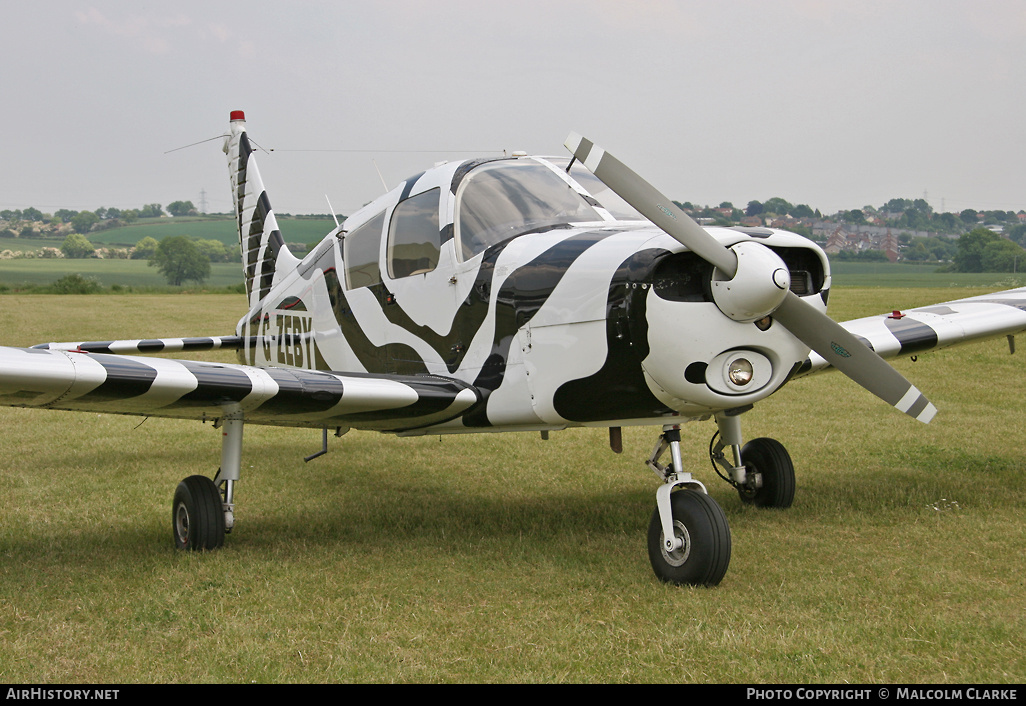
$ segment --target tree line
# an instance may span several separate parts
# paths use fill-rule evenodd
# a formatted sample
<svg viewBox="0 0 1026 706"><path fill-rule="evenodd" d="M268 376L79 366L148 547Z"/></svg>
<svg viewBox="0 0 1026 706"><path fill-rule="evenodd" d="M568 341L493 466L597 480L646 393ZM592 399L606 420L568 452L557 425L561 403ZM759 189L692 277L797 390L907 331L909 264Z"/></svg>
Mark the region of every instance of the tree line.
<svg viewBox="0 0 1026 706"><path fill-rule="evenodd" d="M75 211L68 209L59 209L50 215L32 207L20 210L14 209L0 210L0 220L6 221L10 225L0 235L8 237L40 237L44 233L35 229L32 224L41 223L54 230L67 223L75 232L84 235L96 230L106 230L134 223L141 218L157 218L165 215L165 207L158 203L144 205L136 209L120 209L112 207L101 207L94 210ZM200 215L192 202L179 200L166 205L166 213L176 217L194 215ZM11 229L11 225L22 226L17 234Z"/></svg>

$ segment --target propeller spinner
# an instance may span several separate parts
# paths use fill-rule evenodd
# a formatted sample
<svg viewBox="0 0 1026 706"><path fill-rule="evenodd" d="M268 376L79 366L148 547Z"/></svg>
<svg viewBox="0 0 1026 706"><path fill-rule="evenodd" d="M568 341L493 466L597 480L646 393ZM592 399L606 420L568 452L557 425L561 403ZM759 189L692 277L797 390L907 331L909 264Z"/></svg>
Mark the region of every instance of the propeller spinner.
<svg viewBox="0 0 1026 706"><path fill-rule="evenodd" d="M744 242L729 248L720 243L665 196L623 163L592 142L572 132L564 144L572 154L613 191L662 230L717 269L713 276L713 298L719 308L731 319L743 322L756 320L770 314L793 335L854 381L899 410L927 424L938 411L920 391L891 366L837 323L790 291L788 269L777 255L760 243Z"/></svg>

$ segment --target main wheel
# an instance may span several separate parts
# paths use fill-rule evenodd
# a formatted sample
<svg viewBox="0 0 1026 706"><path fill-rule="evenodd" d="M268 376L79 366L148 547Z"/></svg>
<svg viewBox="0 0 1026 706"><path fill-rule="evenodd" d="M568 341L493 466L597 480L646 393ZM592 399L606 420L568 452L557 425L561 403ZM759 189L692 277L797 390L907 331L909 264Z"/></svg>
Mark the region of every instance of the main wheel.
<svg viewBox="0 0 1026 706"><path fill-rule="evenodd" d="M173 502L172 526L175 543L178 549L199 550L212 550L221 547L224 541L225 527L223 501L219 490L212 480L204 476L195 475L186 478L177 487Z"/></svg>
<svg viewBox="0 0 1026 706"><path fill-rule="evenodd" d="M762 478L762 484L759 488L741 486L737 489L742 501L759 507L784 509L790 507L793 501L796 483L793 465L790 456L783 445L771 438L759 438L749 441L742 449L741 454L744 465L748 474L760 473Z"/></svg>
<svg viewBox="0 0 1026 706"><path fill-rule="evenodd" d="M653 569L659 580L680 585L694 585L713 586L719 584L726 572L729 564L731 551L731 537L726 517L722 509L709 495L696 491L683 489L672 493L670 499L675 535L683 540L683 546L678 550L670 552L665 548L663 531L658 509L653 513L648 533L648 552Z"/></svg>

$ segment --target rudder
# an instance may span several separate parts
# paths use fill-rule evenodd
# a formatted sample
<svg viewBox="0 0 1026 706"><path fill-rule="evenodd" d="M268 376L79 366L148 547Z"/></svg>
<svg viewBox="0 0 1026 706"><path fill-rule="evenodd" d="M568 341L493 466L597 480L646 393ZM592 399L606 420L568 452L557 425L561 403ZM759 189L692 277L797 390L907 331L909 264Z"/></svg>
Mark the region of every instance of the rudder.
<svg viewBox="0 0 1026 706"><path fill-rule="evenodd" d="M254 306L264 298L276 282L280 273L288 272L300 262L290 253L283 240L258 169L253 149L246 132L244 112L232 111L230 119L231 131L223 148L228 157L230 176L246 286L250 306Z"/></svg>

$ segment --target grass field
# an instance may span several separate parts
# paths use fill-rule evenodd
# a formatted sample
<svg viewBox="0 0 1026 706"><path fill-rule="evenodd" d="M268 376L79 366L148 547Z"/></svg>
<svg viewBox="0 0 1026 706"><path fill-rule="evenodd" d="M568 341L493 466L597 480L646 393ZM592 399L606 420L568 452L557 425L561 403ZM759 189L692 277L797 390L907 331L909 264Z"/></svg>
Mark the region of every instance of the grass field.
<svg viewBox="0 0 1026 706"><path fill-rule="evenodd" d="M76 274L95 279L103 286L108 288L114 285L147 288L170 288L156 267L150 267L146 260L54 259L14 259L0 261L0 284L12 289L50 284L65 275ZM211 273L202 286L214 288L243 283L243 272L241 263L211 263ZM186 286L195 286L190 281Z"/></svg>
<svg viewBox="0 0 1026 706"><path fill-rule="evenodd" d="M220 432L200 423L1 408L0 467L0 682L468 682L1017 683L1026 680L1026 557L1022 352L1011 357L1003 339L894 362L941 410L928 427L906 418L834 373L796 381L743 417L746 436L775 436L790 448L800 485L788 511L760 511L744 505L711 471L705 453L713 423L685 425L685 462L724 508L732 525L733 555L725 580L715 589L674 589L654 579L644 550L657 481L643 463L656 439L657 429L626 428L623 455L609 453L604 430L568 430L543 441L533 434L401 439L357 431L330 442L331 453L306 465L301 459L321 445L318 432L247 426L235 530L220 553L178 554L171 547L170 506L175 485L186 475L217 470ZM7 296L0 298L1 343L230 333L245 307L241 296ZM987 290L835 288L830 313L839 320L976 294Z"/></svg>
<svg viewBox="0 0 1026 706"><path fill-rule="evenodd" d="M89 239L98 245L108 245L133 246L144 237L152 237L158 240L173 235L188 235L197 239L213 239L238 248L238 235L235 222L231 217L217 218L165 218L145 219L135 224L119 228L91 233ZM292 218L279 216L277 220L285 241L291 243L304 243L317 242L336 227L332 219L304 218Z"/></svg>

